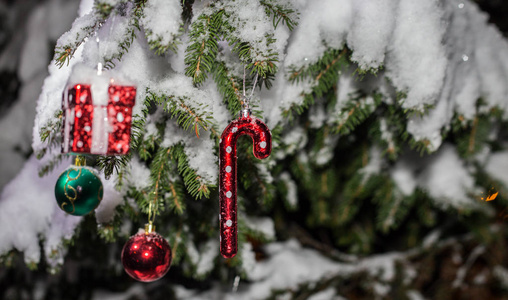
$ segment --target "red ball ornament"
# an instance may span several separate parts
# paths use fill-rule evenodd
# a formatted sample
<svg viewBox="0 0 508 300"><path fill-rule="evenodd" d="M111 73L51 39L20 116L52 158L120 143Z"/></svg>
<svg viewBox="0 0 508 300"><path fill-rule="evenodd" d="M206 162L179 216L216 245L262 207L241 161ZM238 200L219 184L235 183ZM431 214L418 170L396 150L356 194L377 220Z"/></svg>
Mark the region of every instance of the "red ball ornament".
<svg viewBox="0 0 508 300"><path fill-rule="evenodd" d="M147 282L151 282L162 278L168 271L170 267L172 259L172 251L167 240L160 235L154 232L147 233L143 232L140 232L129 239L123 248L121 258L123 266L127 274L138 281Z"/></svg>

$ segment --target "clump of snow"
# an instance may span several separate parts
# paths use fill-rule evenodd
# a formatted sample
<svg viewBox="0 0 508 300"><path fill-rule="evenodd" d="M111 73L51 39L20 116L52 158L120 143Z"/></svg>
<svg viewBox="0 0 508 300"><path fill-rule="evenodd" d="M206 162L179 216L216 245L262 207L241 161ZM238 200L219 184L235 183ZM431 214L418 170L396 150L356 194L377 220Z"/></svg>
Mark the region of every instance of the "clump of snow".
<svg viewBox="0 0 508 300"><path fill-rule="evenodd" d="M375 295L378 296L385 297L390 291L390 287L388 284L384 284L377 281L375 281L374 283L373 281L372 287Z"/></svg>
<svg viewBox="0 0 508 300"><path fill-rule="evenodd" d="M201 252L199 263L198 262L196 273L199 274L205 274L209 273L212 269L214 264L214 259L218 256L218 252L219 244L217 240L218 239L210 239L204 246L204 251Z"/></svg>
<svg viewBox="0 0 508 300"><path fill-rule="evenodd" d="M441 230L435 230L431 232L423 239L422 243L423 247L428 248L434 246L439 239L439 238L441 235Z"/></svg>
<svg viewBox="0 0 508 300"><path fill-rule="evenodd" d="M137 299L144 300L149 299L147 296L145 286L143 283L136 283L131 286L125 291L121 292L113 292L106 290L99 289L93 292L91 299L94 300L114 300L133 299Z"/></svg>
<svg viewBox="0 0 508 300"><path fill-rule="evenodd" d="M150 171L148 167L136 156L134 156L131 160L129 165L130 169L127 178L128 183L133 186L138 190L142 190L150 186L151 182L150 181Z"/></svg>
<svg viewBox="0 0 508 300"><path fill-rule="evenodd" d="M375 277L380 279L384 282L389 282L394 280L396 272L395 267L395 261L402 256L398 253L386 253L386 254L374 256L369 257L363 260L359 264L359 268L366 271L370 276Z"/></svg>
<svg viewBox="0 0 508 300"><path fill-rule="evenodd" d="M84 0L80 1L78 12L79 17L81 17L91 12L95 1L93 0Z"/></svg>
<svg viewBox="0 0 508 300"><path fill-rule="evenodd" d="M70 240L74 234L77 226L81 222L82 218L67 214L59 209L54 209L49 226L44 233L45 238L44 251L48 265L52 267L56 267L64 264L64 257L67 252L62 243L62 240Z"/></svg>
<svg viewBox="0 0 508 300"><path fill-rule="evenodd" d="M265 299L270 296L272 288L285 289L298 286L298 284L313 281L317 281L327 276L341 272L346 272L352 268L347 267L323 257L315 251L302 248L294 239L284 243L273 243L266 246L266 252L270 259L258 262L255 266L252 272L248 274L249 278L254 282L245 289L235 295L239 299L246 299L250 296L253 299Z"/></svg>
<svg viewBox="0 0 508 300"><path fill-rule="evenodd" d="M267 217L255 217L241 216L243 217L245 221L245 225L252 230L253 230L262 234L267 239L271 240L275 239L275 231L274 222L271 218Z"/></svg>
<svg viewBox="0 0 508 300"><path fill-rule="evenodd" d="M168 45L173 42L174 37L178 35L181 23L182 6L179 0L173 0L169 1L161 0L152 0L147 2L144 8L144 13L141 19L141 23L146 31L150 33L149 39L154 42L157 42L163 45Z"/></svg>
<svg viewBox="0 0 508 300"><path fill-rule="evenodd" d="M425 300L425 299L422 294L418 291L414 290L410 290L406 292L406 294L409 300Z"/></svg>
<svg viewBox="0 0 508 300"><path fill-rule="evenodd" d="M190 260L190 261L193 265L197 265L199 261L199 253L194 243L190 240L186 242L186 252L187 256Z"/></svg>
<svg viewBox="0 0 508 300"><path fill-rule="evenodd" d="M290 172L282 172L280 176L280 180L282 180L286 186L287 190L286 199L287 203L289 204L291 208L296 208L298 204L297 189L296 183L295 182L291 177L289 173Z"/></svg>
<svg viewBox="0 0 508 300"><path fill-rule="evenodd" d="M248 242L245 242L242 247L240 252L242 264L242 270L248 274L252 272L255 267L256 263L256 259L255 254L253 250L252 244Z"/></svg>
<svg viewBox="0 0 508 300"><path fill-rule="evenodd" d="M100 205L96 208L95 213L96 219L99 224L111 222L114 217L116 208L123 200L123 196L120 192L116 190L115 183L117 179L117 174L112 175L110 179L106 180L103 173L101 173L100 176L103 186L104 191L103 198L100 203Z"/></svg>
<svg viewBox="0 0 508 300"><path fill-rule="evenodd" d="M284 133L283 137L282 138L282 143L287 146L286 153L289 154L293 154L304 147L307 143L308 139L308 137L304 129L300 126L293 126L288 132Z"/></svg>
<svg viewBox="0 0 508 300"><path fill-rule="evenodd" d="M407 130L413 137L415 141L428 142L428 146L429 151L434 152L441 146L442 142L442 136L441 129L444 124L445 117L444 116L445 110L442 106L448 106L448 103L441 101L436 108L430 111L427 115L421 116L415 116L411 117L408 123Z"/></svg>
<svg viewBox="0 0 508 300"><path fill-rule="evenodd" d="M329 47L340 49L344 43L347 33L350 28L353 19L352 14L353 8L350 0L324 0L322 1L302 1L295 6L299 11L303 12L300 18L299 25L293 32L290 43L288 45L286 58L284 64L287 67L291 66L298 69L303 66L317 62L317 61Z"/></svg>
<svg viewBox="0 0 508 300"><path fill-rule="evenodd" d="M445 55L445 50L442 42L446 28L442 24L443 12L437 0L429 1L400 1L395 14L395 26L388 50L386 66L388 76L399 91L407 92L407 98L403 100L402 108L423 110L425 104L433 104L442 87L447 61Z"/></svg>
<svg viewBox="0 0 508 300"><path fill-rule="evenodd" d="M357 172L363 176L363 181L364 183L372 176L380 173L381 171L383 161L382 156L382 152L380 148L376 146L373 146L369 151L369 157L368 164L361 168L361 169Z"/></svg>
<svg viewBox="0 0 508 300"><path fill-rule="evenodd" d="M317 153L315 153L315 162L318 166L322 166L328 163L333 159L334 155L335 146L336 146L339 140L339 136L337 135L327 135L324 139L323 147L319 149Z"/></svg>
<svg viewBox="0 0 508 300"><path fill-rule="evenodd" d="M337 291L332 287L330 287L326 289L315 294L314 294L307 299L309 300L345 300L347 299L337 295L336 296Z"/></svg>
<svg viewBox="0 0 508 300"><path fill-rule="evenodd" d="M464 165L464 163L457 154L455 148L450 145L445 145L427 162L427 167L419 177L419 185L427 191L437 202L436 204L444 208L451 207L458 209L466 207L471 207L476 203L468 195L468 191L474 191L474 179Z"/></svg>
<svg viewBox="0 0 508 300"><path fill-rule="evenodd" d="M242 0L236 0L236 1L225 4L223 8L229 16L229 22L234 28L233 34L238 37L243 41L249 43L253 48L254 59L258 61L263 61L268 59L268 45L266 44L265 37L266 34L273 34L273 29L270 18L267 15L264 8L258 1Z"/></svg>
<svg viewBox="0 0 508 300"><path fill-rule="evenodd" d="M353 263L340 263L329 259L315 250L303 248L296 240L292 239L285 242L277 242L266 245L265 250L267 256L266 260L256 261L252 269L246 273L251 283L241 284L237 292L233 289L229 292L217 285L204 292L191 291L179 286L176 287L176 292L179 298L196 300L217 298L230 300L237 299L265 299L272 295L272 290L290 290L295 289L301 284L308 284L313 285L333 277L346 277L356 273L366 272L371 276L383 282L389 282L395 280L395 262L404 258L404 254L390 253L369 257ZM319 299L328 295L327 299L344 299L339 296L335 296L335 291L333 290L313 295Z"/></svg>
<svg viewBox="0 0 508 300"><path fill-rule="evenodd" d="M396 150L395 149L395 145L394 138L393 134L388 127L388 126L387 122L385 118L381 118L380 120L380 124L381 138L383 140L388 144L388 152Z"/></svg>
<svg viewBox="0 0 508 300"><path fill-rule="evenodd" d="M263 89L260 94L261 101L260 102L260 106L264 112L266 120L266 124L271 128L275 127L283 119L282 114L285 111L290 109L293 105L297 106L303 104L304 99L303 95L310 93L312 90L312 82L308 80L304 80L294 83L289 82L285 75L288 71L287 67L281 66L274 79L270 90Z"/></svg>
<svg viewBox="0 0 508 300"><path fill-rule="evenodd" d="M92 13L93 12L89 12L79 17L74 21L70 30L65 33L57 40L56 49L64 50L69 46L73 47L79 43L88 36L88 32L83 31L84 28L93 28L99 21L98 16ZM83 8L83 11L88 10L87 8Z"/></svg>
<svg viewBox="0 0 508 300"><path fill-rule="evenodd" d="M397 10L398 1L384 0L377 1L357 0L352 2L353 8L353 23L347 37L348 45L353 52L351 59L357 62L362 69L377 68L383 64L385 57L386 50L390 42L393 31L395 20L392 13Z"/></svg>
<svg viewBox="0 0 508 300"><path fill-rule="evenodd" d="M218 172L216 164L217 157L214 153L214 148L215 144L213 140L209 138L209 133L205 132L198 138L194 132L183 130L171 121L170 120L167 124L163 141L161 144L162 147L171 147L182 142L184 146L184 151L188 158L189 166L196 171L197 174L211 184L215 183L218 177Z"/></svg>
<svg viewBox="0 0 508 300"><path fill-rule="evenodd" d="M508 289L508 269L505 268L505 267L498 265L494 267L493 274L495 278L499 281L504 289Z"/></svg>
<svg viewBox="0 0 508 300"><path fill-rule="evenodd" d="M186 243L187 247L187 254L192 264L196 266L196 271L195 275L199 277L207 274L213 269L214 263L215 258L218 256L219 252L218 250L219 246L217 239L210 239L202 246L201 251L198 251L192 241L189 241Z"/></svg>
<svg viewBox="0 0 508 300"><path fill-rule="evenodd" d="M485 167L486 172L491 176L496 179L501 181L505 186L508 186L508 151L504 151L500 152L492 153Z"/></svg>
<svg viewBox="0 0 508 300"><path fill-rule="evenodd" d="M326 114L324 106L321 104L315 104L309 108L309 114L310 128L317 129L321 128L326 122L328 115Z"/></svg>
<svg viewBox="0 0 508 300"><path fill-rule="evenodd" d="M3 254L12 249L24 252L25 261L29 263L33 262L37 263L40 259L39 234L49 236L48 249L57 248L58 241L65 237L68 238L82 217L69 216L58 207L54 197L54 189L49 187L53 187L58 177L69 164L70 160L64 160L62 164L45 177L40 178L36 175L42 163L32 156L26 163L21 171L3 190L0 196L0 237L0 253Z"/></svg>
<svg viewBox="0 0 508 300"><path fill-rule="evenodd" d="M269 167L270 165L268 163L264 162L259 162L261 163L257 163L256 166L258 170L260 176L268 183L272 183L273 181L273 177L271 173L270 172Z"/></svg>
<svg viewBox="0 0 508 300"><path fill-rule="evenodd" d="M397 162L393 168L391 168L390 173L392 179L395 183L397 187L402 193L405 196L412 195L417 185L417 182L415 177L413 167L415 166L410 162L402 159Z"/></svg>
<svg viewBox="0 0 508 300"><path fill-rule="evenodd" d="M112 13L108 19L97 29L96 34L92 35L89 40L85 45L84 57L85 61L91 65L96 65L100 62L104 63L104 59L112 59L119 53L125 51L118 46L130 36L129 30L133 29L130 12L126 16L122 16L115 13Z"/></svg>

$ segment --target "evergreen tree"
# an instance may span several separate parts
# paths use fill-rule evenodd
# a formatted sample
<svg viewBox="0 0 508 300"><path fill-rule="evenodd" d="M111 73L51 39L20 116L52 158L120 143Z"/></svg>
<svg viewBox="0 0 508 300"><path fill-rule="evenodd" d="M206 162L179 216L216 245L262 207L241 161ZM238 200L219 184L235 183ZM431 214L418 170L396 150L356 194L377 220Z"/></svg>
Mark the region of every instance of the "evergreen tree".
<svg viewBox="0 0 508 300"><path fill-rule="evenodd" d="M33 155L18 176L3 190L0 200L0 250L4 279L13 274L36 274L38 279L13 286L10 296L22 298L22 291L53 299L83 298L104 299L110 296L158 299L237 299L341 299L465 299L469 297L497 299L508 296L507 237L508 154L506 136L508 113L508 43L471 1L348 0L304 1L272 0L189 1L171 0L83 0L72 28L58 39L50 72L39 98L33 134ZM110 78L128 78L137 85L129 156L87 156L87 163L100 171L104 186L104 198L95 212L83 217L68 216L56 206L53 187L59 174L71 163L69 156L61 153L63 114L61 100L69 78L83 68L95 69L99 63ZM222 131L239 113L244 103L243 90L252 91L252 113L271 128L273 143L271 157L260 161L252 155L252 142L245 137L238 140L238 204L239 252L234 258L224 259L219 254L218 151ZM173 250L173 264L168 274L156 284L135 284L121 269L120 252L127 239L145 225L150 212L155 213L156 231L167 239ZM21 271L20 255L33 273Z"/></svg>

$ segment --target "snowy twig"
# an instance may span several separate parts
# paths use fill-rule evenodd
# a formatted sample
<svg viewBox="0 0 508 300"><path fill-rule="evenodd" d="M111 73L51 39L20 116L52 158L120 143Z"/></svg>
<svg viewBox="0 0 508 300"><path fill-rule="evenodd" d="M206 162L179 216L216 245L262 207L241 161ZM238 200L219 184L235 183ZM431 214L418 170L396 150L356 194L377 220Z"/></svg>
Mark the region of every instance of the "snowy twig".
<svg viewBox="0 0 508 300"><path fill-rule="evenodd" d="M463 265L458 269L456 278L452 284L453 289L454 288L459 288L462 284L468 271L474 263L479 256L485 252L486 248L484 245L478 245L478 246L474 248L467 260L465 264Z"/></svg>

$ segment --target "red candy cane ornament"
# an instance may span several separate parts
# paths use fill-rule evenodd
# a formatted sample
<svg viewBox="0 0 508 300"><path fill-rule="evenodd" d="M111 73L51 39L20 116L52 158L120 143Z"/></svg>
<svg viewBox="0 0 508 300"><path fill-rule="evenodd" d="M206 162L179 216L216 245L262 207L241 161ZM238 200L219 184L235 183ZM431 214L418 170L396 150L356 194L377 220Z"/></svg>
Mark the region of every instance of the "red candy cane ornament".
<svg viewBox="0 0 508 300"><path fill-rule="evenodd" d="M220 167L219 177L220 217L220 250L223 257L227 258L231 258L235 256L237 252L237 155L236 142L241 135L250 135L253 141L253 153L256 158L261 159L267 158L271 152L271 134L269 129L265 123L251 115L250 110L244 109L241 113L240 118L231 122L226 128L221 135L219 160Z"/></svg>

